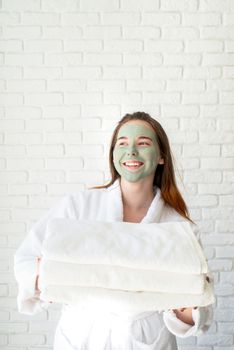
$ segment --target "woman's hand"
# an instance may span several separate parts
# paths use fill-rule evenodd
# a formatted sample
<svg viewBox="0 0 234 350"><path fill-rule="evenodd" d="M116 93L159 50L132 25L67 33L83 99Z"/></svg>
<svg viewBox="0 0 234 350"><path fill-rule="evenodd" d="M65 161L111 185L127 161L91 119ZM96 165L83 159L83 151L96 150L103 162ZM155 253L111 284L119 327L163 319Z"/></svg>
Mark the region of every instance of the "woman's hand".
<svg viewBox="0 0 234 350"><path fill-rule="evenodd" d="M192 309L197 309L197 307L188 307L190 308L185 308L173 309L174 313L175 313L177 318L181 320L181 321L186 323L190 325L194 325L194 322L192 316Z"/></svg>

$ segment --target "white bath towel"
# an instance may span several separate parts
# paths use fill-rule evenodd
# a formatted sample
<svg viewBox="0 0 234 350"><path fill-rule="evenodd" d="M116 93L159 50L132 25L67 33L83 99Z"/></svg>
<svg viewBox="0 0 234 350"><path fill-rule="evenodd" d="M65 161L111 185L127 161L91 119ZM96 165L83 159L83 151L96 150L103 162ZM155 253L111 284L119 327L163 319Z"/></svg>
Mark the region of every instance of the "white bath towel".
<svg viewBox="0 0 234 350"><path fill-rule="evenodd" d="M53 219L48 223L46 237L43 244L42 255L50 260L67 262L80 264L120 266L138 269L152 269L152 270L173 272L195 274L203 274L207 273L207 263L200 246L192 231L190 224L186 221L178 222L156 223L142 223L114 222L82 221L67 219Z"/></svg>
<svg viewBox="0 0 234 350"><path fill-rule="evenodd" d="M215 301L209 283L204 279L208 270L206 260L188 222L149 223L141 224L121 222L80 221L68 219L55 219L49 222L42 250L43 256L40 275L41 298L47 301L66 303L105 303L106 307L112 310L121 308L131 311L163 310L181 307L209 305Z"/></svg>
<svg viewBox="0 0 234 350"><path fill-rule="evenodd" d="M189 294L202 294L204 290L204 285L206 276L203 274L180 274L180 273L151 270L143 270L117 266L103 265L95 265L71 263L47 260L46 258L43 258L40 267L40 285L43 289L43 285L55 285L93 287L131 291L149 291L168 292Z"/></svg>
<svg viewBox="0 0 234 350"><path fill-rule="evenodd" d="M161 311L171 309L176 309L182 307L207 306L214 303L214 297L211 286L208 282L206 282L205 289L201 295L189 294L158 293L142 292L131 292L98 288L94 288L73 286L56 286L50 285L44 288L41 294L41 299L47 301L83 306L87 305L95 309L95 307L100 307L104 310L109 310L119 312L140 312L156 310Z"/></svg>

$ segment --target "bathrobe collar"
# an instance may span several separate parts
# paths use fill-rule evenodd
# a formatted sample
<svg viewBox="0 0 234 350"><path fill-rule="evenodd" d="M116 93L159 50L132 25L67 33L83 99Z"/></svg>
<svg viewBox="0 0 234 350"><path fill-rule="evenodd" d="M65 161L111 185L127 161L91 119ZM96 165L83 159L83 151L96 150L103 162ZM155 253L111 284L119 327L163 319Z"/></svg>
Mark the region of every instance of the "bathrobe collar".
<svg viewBox="0 0 234 350"><path fill-rule="evenodd" d="M118 178L111 186L107 188L108 192L108 197L107 216L108 220L113 221L123 221L123 205L121 191L120 182ZM161 190L155 186L154 189L155 196L151 203L151 204L145 216L141 221L141 223L145 223L160 222L161 215L162 215L165 204L163 199L161 195Z"/></svg>

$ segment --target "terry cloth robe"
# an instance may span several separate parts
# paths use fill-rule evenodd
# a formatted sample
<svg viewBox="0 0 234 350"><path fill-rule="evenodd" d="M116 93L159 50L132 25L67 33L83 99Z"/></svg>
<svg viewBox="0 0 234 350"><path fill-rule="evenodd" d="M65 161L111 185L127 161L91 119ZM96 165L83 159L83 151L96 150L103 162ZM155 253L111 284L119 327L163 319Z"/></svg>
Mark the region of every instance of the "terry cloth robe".
<svg viewBox="0 0 234 350"><path fill-rule="evenodd" d="M176 336L181 337L197 336L204 333L209 327L213 317L212 306L202 307L193 310L192 313L195 324L192 326L180 321L172 310L162 312L152 311L134 314L121 312L119 313L103 312L101 305L77 307L65 304L56 330L54 342L54 350L158 350L177 350ZM17 299L19 312L27 314L35 314L47 308L51 304L41 301L39 295L35 290L35 283L37 271L36 257L41 256L42 244L48 222L54 218L67 218L79 220L119 221L123 221L123 206L119 179L107 189L87 189L74 194L65 196L42 217L32 228L16 252L14 268L19 290ZM164 203L159 188L155 188L155 196L145 216L141 222L145 223L178 221L185 220L175 210ZM193 227L194 233L198 235L195 225Z"/></svg>
<svg viewBox="0 0 234 350"><path fill-rule="evenodd" d="M205 257L188 221L157 223L140 223L88 221L81 221L69 219L54 219L49 222L45 239L43 243L43 256L40 266L40 280L41 300L72 304L82 303L103 303L103 308L105 307L112 311L117 310L141 312L155 310L161 311L169 309L176 309L181 307L206 306L214 302L214 298L211 292L210 283L206 281L207 265Z"/></svg>

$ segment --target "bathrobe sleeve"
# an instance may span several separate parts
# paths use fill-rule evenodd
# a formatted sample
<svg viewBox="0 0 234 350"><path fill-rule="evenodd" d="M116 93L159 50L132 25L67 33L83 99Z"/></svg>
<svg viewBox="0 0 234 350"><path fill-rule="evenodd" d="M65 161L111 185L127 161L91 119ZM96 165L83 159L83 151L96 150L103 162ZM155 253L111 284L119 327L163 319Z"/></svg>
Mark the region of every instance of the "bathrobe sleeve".
<svg viewBox="0 0 234 350"><path fill-rule="evenodd" d="M17 303L19 312L26 314L35 314L47 308L49 304L42 301L40 298L39 292L35 291L35 286L37 271L36 272L37 264L37 257L41 257L41 251L43 239L44 238L48 221L53 218L73 218L76 216L73 204L72 197L68 195L63 198L42 217L31 229L27 236L17 250L14 259L14 271L16 279L18 283L18 290Z"/></svg>
<svg viewBox="0 0 234 350"><path fill-rule="evenodd" d="M198 336L204 334L209 328L213 320L213 307L214 306L210 305L205 307L200 307L192 310L192 317L194 322L193 326L185 323L178 319L175 313L171 310L165 311L163 315L164 322L169 331L176 336L181 338L185 338L191 336ZM200 231L196 225L192 224L193 231L199 243L202 247L201 239L201 235ZM213 287L214 281L211 272L207 273L210 282Z"/></svg>

